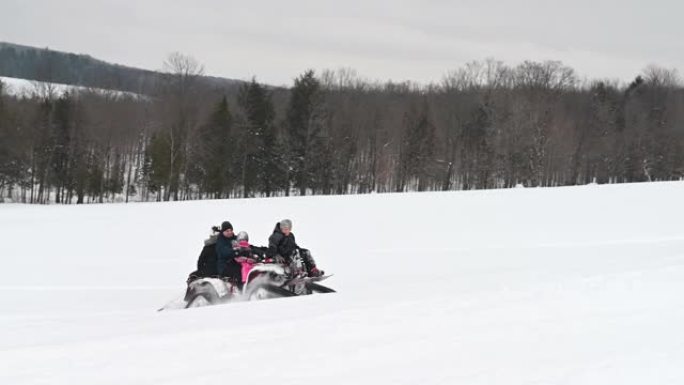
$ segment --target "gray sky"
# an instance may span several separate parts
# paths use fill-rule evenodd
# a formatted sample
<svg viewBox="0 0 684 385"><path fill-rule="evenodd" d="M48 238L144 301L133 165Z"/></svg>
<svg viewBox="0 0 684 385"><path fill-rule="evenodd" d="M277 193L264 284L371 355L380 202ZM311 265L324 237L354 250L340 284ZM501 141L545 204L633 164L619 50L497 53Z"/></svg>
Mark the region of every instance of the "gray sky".
<svg viewBox="0 0 684 385"><path fill-rule="evenodd" d="M251 1L213 0L100 0L0 0L0 40L90 55L111 62L151 69L160 69L167 54L176 51L191 55L204 65L207 74L244 80L255 75L259 81L279 85L288 83L306 69L351 67L367 78L385 80L439 81L445 73L470 61L492 57L513 65L525 60L560 60L577 70L580 75L593 78L631 79L650 63L684 71L684 3L674 0L576 0L572 1L538 0L497 1L483 0L364 1L284 0Z"/></svg>

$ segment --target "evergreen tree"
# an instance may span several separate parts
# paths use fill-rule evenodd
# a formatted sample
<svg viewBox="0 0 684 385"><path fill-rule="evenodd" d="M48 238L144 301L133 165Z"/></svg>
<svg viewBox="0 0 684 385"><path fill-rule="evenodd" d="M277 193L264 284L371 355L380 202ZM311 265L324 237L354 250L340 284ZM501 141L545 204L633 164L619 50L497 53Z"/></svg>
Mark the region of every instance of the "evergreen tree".
<svg viewBox="0 0 684 385"><path fill-rule="evenodd" d="M68 188L69 180L70 149L72 137L72 115L71 106L72 102L69 94L67 93L56 101L54 111L54 115L52 131L53 145L51 158L52 178L51 183L56 189L55 202L60 203L64 197L65 188Z"/></svg>
<svg viewBox="0 0 684 385"><path fill-rule="evenodd" d="M0 192L6 185L10 192L13 185L21 183L24 179L28 170L28 165L22 133L14 122L14 118L10 115L5 106L3 91L3 84L0 80ZM0 202L2 198L0 195Z"/></svg>
<svg viewBox="0 0 684 385"><path fill-rule="evenodd" d="M165 187L171 173L171 164L169 160L169 156L171 144L167 135L155 133L151 136L150 141L146 149L145 154L144 173L147 186L150 192L157 193L157 201L161 200L164 187Z"/></svg>
<svg viewBox="0 0 684 385"><path fill-rule="evenodd" d="M207 123L200 127L196 143L192 155L191 179L195 180L201 186L201 190L214 198L224 197L230 189L233 178L232 165L234 146L234 138L231 137L233 120L229 109L227 100L224 95L218 103Z"/></svg>
<svg viewBox="0 0 684 385"><path fill-rule="evenodd" d="M102 199L104 191L104 171L103 162L100 156L101 152L97 148L93 148L88 153L85 160L87 167L86 166L87 171L85 185L86 194L93 199L97 197Z"/></svg>
<svg viewBox="0 0 684 385"><path fill-rule="evenodd" d="M47 98L39 102L35 108L35 115L31 122L31 126L33 130L31 134L32 142L31 168L32 174L30 183L32 189L30 199L30 203L45 203L47 195L45 192L49 189L49 185L51 157L54 145L53 135L51 134L53 102ZM37 191L32 190L37 183Z"/></svg>
<svg viewBox="0 0 684 385"><path fill-rule="evenodd" d="M422 191L427 188L430 177L430 169L433 164L433 156L435 143L435 127L430 120L427 100L424 99L418 109L414 106L405 117L404 122L404 128L399 157L399 179L397 189L399 191L404 191L410 181L416 181L418 190Z"/></svg>
<svg viewBox="0 0 684 385"><path fill-rule="evenodd" d="M262 85L253 80L249 83L242 86L238 95L238 102L244 115L245 127L244 138L240 149L243 153L245 180L244 190L246 195L253 188L269 196L279 189L282 185L286 175L283 164L282 147L278 145L274 123L275 114L271 93Z"/></svg>
<svg viewBox="0 0 684 385"><path fill-rule="evenodd" d="M492 170L494 157L490 144L491 119L488 105L479 105L471 112L471 116L464 128L460 140L462 147L461 156L463 187L465 189L479 188L478 189L488 188L490 176L495 170Z"/></svg>
<svg viewBox="0 0 684 385"><path fill-rule="evenodd" d="M321 159L312 157L312 149L319 144L324 125L323 97L319 80L315 76L313 70L308 70L295 80L286 114L286 120L288 151L288 161L291 172L290 180L299 191L301 195L305 195L307 188L311 188L313 183L312 171L316 168L316 163Z"/></svg>

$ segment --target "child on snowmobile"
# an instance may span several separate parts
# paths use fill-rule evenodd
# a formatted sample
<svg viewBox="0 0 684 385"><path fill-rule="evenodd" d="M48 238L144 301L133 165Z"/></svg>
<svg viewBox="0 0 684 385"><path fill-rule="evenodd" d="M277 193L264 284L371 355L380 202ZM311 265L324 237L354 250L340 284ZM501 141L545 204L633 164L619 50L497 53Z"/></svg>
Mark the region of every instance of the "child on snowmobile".
<svg viewBox="0 0 684 385"><path fill-rule="evenodd" d="M249 242L249 237L246 231L242 231L238 234L234 244L235 256L233 259L233 263L239 267L240 271L240 279L235 280L240 290L244 284L249 273L255 263L261 262L264 258L264 248L251 245Z"/></svg>
<svg viewBox="0 0 684 385"><path fill-rule="evenodd" d="M291 231L292 227L292 221L288 219L284 219L277 223L273 232L269 239L269 244L266 255L280 263L291 263L290 258L296 249L299 251L303 258L305 266L310 277L317 277L323 275L323 272L318 269L314 260L309 250L299 247L296 243L294 235Z"/></svg>

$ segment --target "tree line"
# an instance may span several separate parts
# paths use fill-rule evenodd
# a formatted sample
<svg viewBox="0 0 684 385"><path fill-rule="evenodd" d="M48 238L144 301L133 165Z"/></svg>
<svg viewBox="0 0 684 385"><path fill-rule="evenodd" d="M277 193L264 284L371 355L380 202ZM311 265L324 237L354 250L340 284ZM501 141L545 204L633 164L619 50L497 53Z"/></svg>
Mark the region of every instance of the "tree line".
<svg viewBox="0 0 684 385"><path fill-rule="evenodd" d="M495 60L470 63L445 75L440 83L426 85L366 80L348 68L317 74L309 69L295 78L291 88L274 88L252 80L231 89L212 87L203 82L203 67L190 57L175 53L166 60L164 73L146 98L82 91L55 95L45 91L21 98L0 94L0 197L14 201L37 203L78 203L116 201L152 201L244 197L503 188L518 186L561 186L592 183L614 183L681 179L684 175L684 89L675 71L650 66L628 84L603 80L581 80L573 69L555 61L527 62L512 67Z"/></svg>

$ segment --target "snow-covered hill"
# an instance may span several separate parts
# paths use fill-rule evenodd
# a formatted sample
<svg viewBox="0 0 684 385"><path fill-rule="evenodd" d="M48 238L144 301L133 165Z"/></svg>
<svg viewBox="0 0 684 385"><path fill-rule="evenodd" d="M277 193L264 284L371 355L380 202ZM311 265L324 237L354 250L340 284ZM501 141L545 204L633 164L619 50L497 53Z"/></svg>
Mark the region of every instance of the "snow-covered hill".
<svg viewBox="0 0 684 385"><path fill-rule="evenodd" d="M684 182L670 183L431 193L71 206L0 205L0 384L375 384L680 384L684 382L684 299L684 204ZM312 249L321 267L336 275L325 282L339 293L164 312L154 310L183 292L186 275L192 270L209 226L229 218L238 230L248 230L254 243L265 243L276 220L291 217L299 243Z"/></svg>
<svg viewBox="0 0 684 385"><path fill-rule="evenodd" d="M31 80L0 76L0 80L3 84L3 92L9 95L20 97L44 96L49 95L56 97L60 97L66 92L92 92L101 95L107 95L113 97L126 97L146 99L148 97L136 93L114 90L109 90L100 88L84 87L57 83L45 82Z"/></svg>

